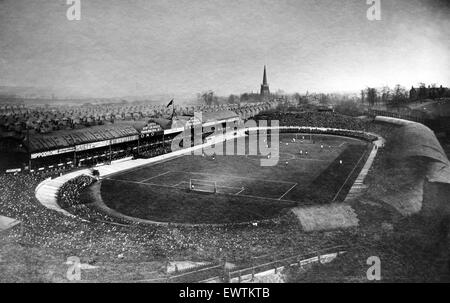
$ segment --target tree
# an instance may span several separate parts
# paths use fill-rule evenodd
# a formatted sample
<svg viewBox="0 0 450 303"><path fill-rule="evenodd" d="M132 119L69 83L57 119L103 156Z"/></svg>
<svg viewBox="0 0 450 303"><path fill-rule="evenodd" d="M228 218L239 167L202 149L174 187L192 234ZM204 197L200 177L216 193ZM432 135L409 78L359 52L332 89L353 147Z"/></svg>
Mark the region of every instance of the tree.
<svg viewBox="0 0 450 303"><path fill-rule="evenodd" d="M229 104L238 104L239 102L239 97L235 95L232 94L228 97L227 102Z"/></svg>
<svg viewBox="0 0 450 303"><path fill-rule="evenodd" d="M214 92L210 90L210 91L203 92L200 96L201 99L204 104L210 106L217 103L218 98L214 95Z"/></svg>
<svg viewBox="0 0 450 303"><path fill-rule="evenodd" d="M295 93L293 96L293 98L297 103L299 106L308 104L308 101L306 97L307 96L303 96L298 93Z"/></svg>
<svg viewBox="0 0 450 303"><path fill-rule="evenodd" d="M404 102L406 98L406 89L400 85L398 83L394 88L392 100L394 105L398 105Z"/></svg>
<svg viewBox="0 0 450 303"><path fill-rule="evenodd" d="M369 86L366 90L367 99L369 106L374 106L377 101L377 90L375 88L371 88Z"/></svg>
<svg viewBox="0 0 450 303"><path fill-rule="evenodd" d="M389 102L391 99L391 91L389 87L388 86L384 86L382 89L381 94L381 102L385 104L389 103Z"/></svg>
<svg viewBox="0 0 450 303"><path fill-rule="evenodd" d="M366 93L365 90L361 90L360 95L361 93L361 103L364 104L366 100L365 101L366 97Z"/></svg>

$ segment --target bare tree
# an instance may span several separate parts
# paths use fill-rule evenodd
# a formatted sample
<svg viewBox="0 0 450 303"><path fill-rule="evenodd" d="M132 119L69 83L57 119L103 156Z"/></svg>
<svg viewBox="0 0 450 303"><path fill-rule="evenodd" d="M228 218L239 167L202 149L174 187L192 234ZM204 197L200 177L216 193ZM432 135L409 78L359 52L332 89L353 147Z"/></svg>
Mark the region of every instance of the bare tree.
<svg viewBox="0 0 450 303"><path fill-rule="evenodd" d="M369 106L374 106L376 104L377 100L377 96L378 92L377 92L376 88L371 88L369 87L366 89L367 99Z"/></svg>
<svg viewBox="0 0 450 303"><path fill-rule="evenodd" d="M204 104L210 106L214 104L214 103L217 104L217 102L218 98L214 95L214 92L210 90L211 91L208 91L201 93L201 99Z"/></svg>
<svg viewBox="0 0 450 303"><path fill-rule="evenodd" d="M381 91L381 102L385 104L389 103L389 102L391 99L391 91L389 87L388 86L384 86Z"/></svg>
<svg viewBox="0 0 450 303"><path fill-rule="evenodd" d="M400 85L398 83L394 88L392 100L394 105L398 105L406 101L406 89Z"/></svg>
<svg viewBox="0 0 450 303"><path fill-rule="evenodd" d="M232 94L228 97L227 102L229 104L238 104L239 102L239 97L235 95Z"/></svg>

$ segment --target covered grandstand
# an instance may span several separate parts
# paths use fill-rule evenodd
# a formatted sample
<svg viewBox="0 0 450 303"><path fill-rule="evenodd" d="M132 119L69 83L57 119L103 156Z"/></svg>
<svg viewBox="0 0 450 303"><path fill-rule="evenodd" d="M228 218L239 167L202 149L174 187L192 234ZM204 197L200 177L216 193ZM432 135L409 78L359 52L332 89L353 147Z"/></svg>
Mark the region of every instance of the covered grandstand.
<svg viewBox="0 0 450 303"><path fill-rule="evenodd" d="M49 154L54 154L65 153L75 146L75 150L80 150L89 149L110 144L109 140L123 138L123 140L136 140L138 133L136 129L130 126L118 125L112 125L110 126L95 126L80 130L65 131L67 130L54 132L50 134L32 136L29 140L25 140L24 142L31 154L32 159L44 156L46 151Z"/></svg>
<svg viewBox="0 0 450 303"><path fill-rule="evenodd" d="M200 123L204 128L205 137L214 131L218 132L232 126L227 123L232 123L233 126L240 121L239 115L234 111L226 110L216 110L194 115L187 115L175 116L169 119L165 118L152 118L142 121L130 120L104 125L97 125L81 129L61 130L43 134L28 134L21 139L14 137L5 137L1 139L3 148L4 158L9 160L4 164L9 164L9 167L3 168L16 171L44 172L49 171L57 173L77 167L96 165L127 157L153 157L170 151L171 143L174 137L184 131L186 127L192 128Z"/></svg>
<svg viewBox="0 0 450 303"><path fill-rule="evenodd" d="M63 131L59 131L46 135L35 135L25 139L24 144L29 154L29 162L30 170L39 169L56 165L63 166L67 165L76 166L89 158L100 155L104 158L111 158L116 151L127 147L128 143L138 140L139 133L134 127L123 125L111 125L107 126L95 126L81 130Z"/></svg>

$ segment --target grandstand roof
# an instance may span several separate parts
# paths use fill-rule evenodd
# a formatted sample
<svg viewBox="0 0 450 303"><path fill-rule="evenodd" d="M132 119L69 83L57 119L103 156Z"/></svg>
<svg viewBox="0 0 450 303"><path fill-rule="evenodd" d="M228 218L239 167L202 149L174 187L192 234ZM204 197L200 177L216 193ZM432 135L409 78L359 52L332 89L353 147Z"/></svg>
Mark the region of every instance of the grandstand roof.
<svg viewBox="0 0 450 303"><path fill-rule="evenodd" d="M103 125L101 126L96 126L74 130L66 130L56 131L49 134L36 135L30 136L30 140L24 139L24 143L28 148L30 152L34 152L52 150L60 148L70 147L74 145L94 142L118 138L135 135L138 135L138 131L130 125Z"/></svg>
<svg viewBox="0 0 450 303"><path fill-rule="evenodd" d="M182 115L178 116L174 116L172 121L171 119L154 118L149 120L159 124L163 129L174 128L184 127L190 121L194 121L196 118L196 116L190 115ZM220 111L206 112L202 112L202 122L204 123L224 120L239 117L235 112L227 110L218 110Z"/></svg>
<svg viewBox="0 0 450 303"><path fill-rule="evenodd" d="M204 112L202 117L203 121L203 123L208 122L217 121L234 118L239 117L235 112L228 110L218 110L220 111L208 112Z"/></svg>
<svg viewBox="0 0 450 303"><path fill-rule="evenodd" d="M172 126L172 121L171 119L163 118L149 118L149 122L153 122L156 123L161 126L162 129L170 129Z"/></svg>
<svg viewBox="0 0 450 303"><path fill-rule="evenodd" d="M148 121L152 119L146 119L144 120L118 120L114 122L116 126L117 125L127 126L131 126L134 128L139 131L141 131L145 128L144 127L148 125Z"/></svg>

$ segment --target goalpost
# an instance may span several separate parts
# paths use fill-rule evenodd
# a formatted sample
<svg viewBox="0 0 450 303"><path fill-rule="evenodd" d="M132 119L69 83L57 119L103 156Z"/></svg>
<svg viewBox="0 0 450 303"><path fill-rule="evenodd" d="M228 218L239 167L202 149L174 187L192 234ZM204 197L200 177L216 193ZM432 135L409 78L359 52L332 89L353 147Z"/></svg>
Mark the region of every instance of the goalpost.
<svg viewBox="0 0 450 303"><path fill-rule="evenodd" d="M190 191L194 191L212 193L217 193L217 188L216 181L203 180L195 179L190 179L189 184L189 189Z"/></svg>

